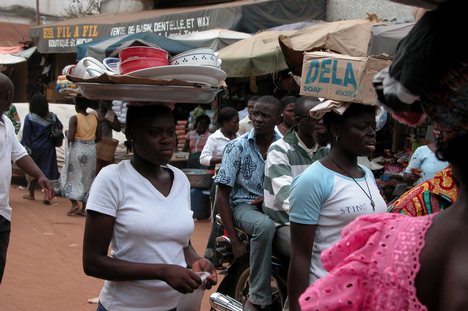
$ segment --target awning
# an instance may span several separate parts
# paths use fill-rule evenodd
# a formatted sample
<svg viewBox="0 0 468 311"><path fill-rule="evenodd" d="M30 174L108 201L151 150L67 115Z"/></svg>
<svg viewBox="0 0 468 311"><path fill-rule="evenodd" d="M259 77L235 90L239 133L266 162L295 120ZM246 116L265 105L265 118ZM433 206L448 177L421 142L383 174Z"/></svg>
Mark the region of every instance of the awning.
<svg viewBox="0 0 468 311"><path fill-rule="evenodd" d="M102 14L67 20L47 25L32 27L29 34L41 53L75 53L77 45L102 38L144 32L153 32L165 36L190 33L217 28L222 28L249 33L254 33L260 30L269 28L296 21L300 21L316 19L321 20L325 19L326 0L290 0L286 1L278 0L244 0L235 2L195 7L173 8L115 14Z"/></svg>
<svg viewBox="0 0 468 311"><path fill-rule="evenodd" d="M18 63L25 62L28 57L31 57L29 53L23 54L24 42L30 41L28 33L30 26L26 24L9 23L5 22L0 22L0 64L5 65L17 64ZM31 54L35 51L35 47L34 49Z"/></svg>
<svg viewBox="0 0 468 311"><path fill-rule="evenodd" d="M317 24L310 27L299 30L289 35L284 35L279 38L279 42L285 61L292 72L296 75L301 75L303 56L304 51L323 50L330 50L342 54L359 57L366 56L368 47L372 34L372 27L378 23L363 19L349 20L330 22Z"/></svg>
<svg viewBox="0 0 468 311"><path fill-rule="evenodd" d="M251 34L225 29L218 28L209 30L173 37L171 38L199 47L203 47L212 48L215 52L238 41L247 38L251 36Z"/></svg>
<svg viewBox="0 0 468 311"><path fill-rule="evenodd" d="M386 54L392 57L399 42L413 27L414 23L389 24L381 22L372 22L368 20L346 20L319 24L306 29L298 31L291 35L287 36L280 36L279 42L285 61L293 74L300 76L302 72L303 51L324 50L330 50L342 54L359 57L371 55Z"/></svg>
<svg viewBox="0 0 468 311"><path fill-rule="evenodd" d="M26 60L26 59L22 57L16 56L10 55L12 54L0 54L0 65L10 65L19 63L27 61Z"/></svg>
<svg viewBox="0 0 468 311"><path fill-rule="evenodd" d="M3 22L0 22L0 47L15 47L19 45L23 42L30 40L28 32L31 25L23 24Z"/></svg>
<svg viewBox="0 0 468 311"><path fill-rule="evenodd" d="M228 77L247 77L264 75L274 73L290 68L295 74L300 75L302 67L303 52L315 49L329 49L344 54L355 56L362 56L366 55L372 27L375 23L365 20L348 20L344 21L314 23L308 27L297 30L284 30L280 31L274 30L261 32L249 38L237 42L219 51L219 56L222 60L222 69L227 73ZM297 68L297 72L292 69Z"/></svg>

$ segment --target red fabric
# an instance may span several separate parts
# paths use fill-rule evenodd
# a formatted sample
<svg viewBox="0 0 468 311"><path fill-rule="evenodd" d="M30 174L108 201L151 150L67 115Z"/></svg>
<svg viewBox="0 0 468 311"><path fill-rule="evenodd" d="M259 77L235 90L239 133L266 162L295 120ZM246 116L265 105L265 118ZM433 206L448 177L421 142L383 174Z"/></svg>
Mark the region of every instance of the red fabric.
<svg viewBox="0 0 468 311"><path fill-rule="evenodd" d="M14 54L19 52L23 50L23 45L19 45L15 46L10 46L6 47L4 46L0 46L0 54Z"/></svg>

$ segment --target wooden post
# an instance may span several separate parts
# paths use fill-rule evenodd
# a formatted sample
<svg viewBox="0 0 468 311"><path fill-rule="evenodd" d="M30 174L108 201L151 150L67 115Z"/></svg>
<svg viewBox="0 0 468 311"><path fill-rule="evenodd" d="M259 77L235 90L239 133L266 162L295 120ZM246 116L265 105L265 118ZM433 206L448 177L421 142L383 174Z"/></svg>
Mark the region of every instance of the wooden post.
<svg viewBox="0 0 468 311"><path fill-rule="evenodd" d="M36 0L36 24L39 25L40 25L40 17L39 4L39 0Z"/></svg>

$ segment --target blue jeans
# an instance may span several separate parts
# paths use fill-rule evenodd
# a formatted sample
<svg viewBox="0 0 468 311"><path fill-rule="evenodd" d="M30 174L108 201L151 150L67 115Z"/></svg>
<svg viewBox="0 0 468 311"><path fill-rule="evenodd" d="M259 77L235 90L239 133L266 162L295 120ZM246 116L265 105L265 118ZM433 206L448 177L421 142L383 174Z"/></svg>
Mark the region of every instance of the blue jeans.
<svg viewBox="0 0 468 311"><path fill-rule="evenodd" d="M96 311L108 311L99 301L98 306Z"/></svg>
<svg viewBox="0 0 468 311"><path fill-rule="evenodd" d="M8 247L10 238L11 224L7 219L2 216L0 216L0 284L1 284L4 272L6 262L7 252Z"/></svg>
<svg viewBox="0 0 468 311"><path fill-rule="evenodd" d="M249 301L255 304L262 305L269 305L272 303L271 282L271 268L272 244L276 229L275 225L271 219L256 207L247 203L237 205L233 209L234 224L244 230L250 237L250 256L249 261L250 265L249 288Z"/></svg>

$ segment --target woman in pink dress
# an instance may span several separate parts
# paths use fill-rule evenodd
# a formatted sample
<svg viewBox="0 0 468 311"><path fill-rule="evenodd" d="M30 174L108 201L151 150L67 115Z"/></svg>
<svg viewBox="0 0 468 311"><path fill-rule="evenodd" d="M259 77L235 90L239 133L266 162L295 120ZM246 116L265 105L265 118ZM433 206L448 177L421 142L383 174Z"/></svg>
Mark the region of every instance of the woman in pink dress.
<svg viewBox="0 0 468 311"><path fill-rule="evenodd" d="M343 229L341 240L321 254L321 259L329 274L316 282L303 293L299 300L302 310L434 310L468 310L468 278L467 267L468 245L468 176L467 148L468 138L468 54L462 48L454 47L455 52L447 57L444 48L455 36L450 34L463 25L463 2L448 0L437 9L426 13L409 34L400 44L394 62L389 70L379 73L374 80L379 99L401 120L416 126L424 111L441 129L444 141L438 145L437 156L451 164L454 179L459 183L459 191L457 199L451 208L435 214L417 217L395 214L369 215L360 217ZM433 64L430 75L425 74L429 63Z"/></svg>

